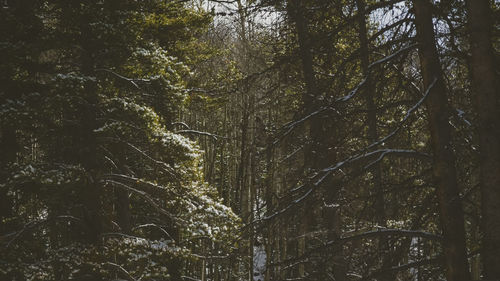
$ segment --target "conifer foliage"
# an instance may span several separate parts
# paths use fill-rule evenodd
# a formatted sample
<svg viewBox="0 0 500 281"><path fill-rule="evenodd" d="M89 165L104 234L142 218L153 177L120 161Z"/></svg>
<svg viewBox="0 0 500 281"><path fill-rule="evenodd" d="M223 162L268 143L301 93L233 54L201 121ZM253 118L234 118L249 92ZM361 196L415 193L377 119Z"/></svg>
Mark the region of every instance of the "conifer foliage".
<svg viewBox="0 0 500 281"><path fill-rule="evenodd" d="M482 0L441 1L431 0L0 0L0 280L233 281L349 281L500 280L500 119L499 92L500 8L498 1Z"/></svg>
<svg viewBox="0 0 500 281"><path fill-rule="evenodd" d="M231 210L220 203L214 189L203 181L201 170L201 152L196 143L174 132L172 124L186 96L184 79L191 74L186 62L190 59L183 48L195 40L194 35L202 31L211 17L174 1L8 1L1 11L2 43L2 85L0 89L2 130L2 177L0 188L2 198L0 280L178 280L197 271L185 269L211 256L227 256L238 219ZM202 245L217 245L217 251L211 249Z"/></svg>

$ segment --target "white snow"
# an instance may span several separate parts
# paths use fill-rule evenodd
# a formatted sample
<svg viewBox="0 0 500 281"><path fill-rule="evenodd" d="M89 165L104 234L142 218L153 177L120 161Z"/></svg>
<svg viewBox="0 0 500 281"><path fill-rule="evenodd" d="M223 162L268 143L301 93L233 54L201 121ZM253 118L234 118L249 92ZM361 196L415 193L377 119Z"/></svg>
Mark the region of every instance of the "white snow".
<svg viewBox="0 0 500 281"><path fill-rule="evenodd" d="M264 275L266 268L266 253L263 245L259 245L261 246L256 246L254 247L253 264L253 280L256 281L263 281L264 279Z"/></svg>

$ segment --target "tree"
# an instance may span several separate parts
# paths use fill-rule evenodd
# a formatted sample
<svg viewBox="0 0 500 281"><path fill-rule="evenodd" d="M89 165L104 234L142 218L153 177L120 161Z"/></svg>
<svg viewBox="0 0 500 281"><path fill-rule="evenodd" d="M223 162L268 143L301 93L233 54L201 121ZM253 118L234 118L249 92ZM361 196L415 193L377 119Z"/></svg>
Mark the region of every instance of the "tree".
<svg viewBox="0 0 500 281"><path fill-rule="evenodd" d="M28 37L21 38L20 45L30 43L40 48L38 53L27 49L28 58L34 57L35 62L47 64L46 68L34 68L12 60L9 81L17 78L24 83L39 83L25 90L7 88L1 93L11 97L12 105L2 112L2 125L13 114L32 118L16 118L16 136L31 136L32 150L19 152L19 157L10 161L2 188L12 209L1 216L3 221L16 221L16 225L2 232L2 262L0 275L2 279L77 280L137 279L178 280L184 275L202 276L202 268L194 265L212 261L211 256L229 254L237 219L233 212L219 202L216 191L201 179L200 151L194 142L169 130L185 96L185 83L183 76L188 75L187 56L181 49L194 39L186 35L203 28L208 15L195 13L181 3L154 1L146 3L108 1L100 3L56 1L49 2L37 1L31 8L40 26L39 35L43 40L39 45ZM21 35L31 27L25 18L17 18L18 6L3 9L9 20L20 24ZM168 42L154 35L157 29L178 27L178 32L169 32ZM4 37L8 52L15 52L18 38ZM35 78L21 77L13 71L24 71ZM204 249L200 246L207 243L216 244L217 248Z"/></svg>
<svg viewBox="0 0 500 281"><path fill-rule="evenodd" d="M465 238L464 219L457 179L455 164L455 156L452 149L451 129L448 121L450 110L447 98L447 91L437 52L432 19L432 7L429 1L423 0L416 0L412 2L415 10L415 20L417 31L417 41L419 45L419 56L428 113L429 130L431 135L431 143L433 154L433 174L435 179L437 196L439 201L441 221L443 232L443 247L446 264L447 280L451 281L458 280L469 280L470 276L465 245Z"/></svg>
<svg viewBox="0 0 500 281"><path fill-rule="evenodd" d="M467 5L470 47L472 55L470 61L473 88L476 101L476 106L479 117L480 159L480 169L482 221L482 256L484 268L484 278L489 279L500 279L500 257L496 254L500 248L500 217L500 195L499 191L500 181L500 115L498 94L500 90L498 71L495 67L496 60L492 43L492 30L491 9L489 1L466 1Z"/></svg>
<svg viewBox="0 0 500 281"><path fill-rule="evenodd" d="M470 261L472 279L488 278L496 277L498 154L498 75L496 67L497 4L486 1L380 1L346 0L318 1L279 0L117 1L40 1L2 1L0 17L0 225L0 279L13 280L301 280L466 280Z"/></svg>

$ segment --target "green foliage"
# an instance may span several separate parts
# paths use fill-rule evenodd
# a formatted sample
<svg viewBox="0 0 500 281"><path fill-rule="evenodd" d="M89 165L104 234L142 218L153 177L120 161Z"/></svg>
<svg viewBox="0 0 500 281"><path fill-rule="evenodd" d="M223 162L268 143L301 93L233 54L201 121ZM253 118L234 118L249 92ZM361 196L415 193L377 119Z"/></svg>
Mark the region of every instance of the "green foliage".
<svg viewBox="0 0 500 281"><path fill-rule="evenodd" d="M14 137L19 147L32 147L14 151L19 156L13 161L2 161L5 173L0 185L0 190L12 208L1 213L1 237L0 280L62 280L75 279L108 280L119 277L147 280L178 280L180 274L198 274L187 270L186 264L196 262L198 255L211 255L199 249L207 241L218 245L218 255L230 253L239 220L230 209L220 203L214 187L205 183L202 176L202 152L194 142L168 129L175 120L186 98L185 81L191 74L188 63L196 59L196 54L189 52L197 33L205 28L210 19L207 14L195 11L179 2L159 1L83 1L26 1L32 6L26 10L16 4L2 9L2 27L9 26L17 29L12 36L4 36L0 44L6 59L2 66L2 80L8 82L0 87L2 130L10 122L16 126ZM89 239L97 230L98 240ZM130 225L123 221L128 216Z"/></svg>

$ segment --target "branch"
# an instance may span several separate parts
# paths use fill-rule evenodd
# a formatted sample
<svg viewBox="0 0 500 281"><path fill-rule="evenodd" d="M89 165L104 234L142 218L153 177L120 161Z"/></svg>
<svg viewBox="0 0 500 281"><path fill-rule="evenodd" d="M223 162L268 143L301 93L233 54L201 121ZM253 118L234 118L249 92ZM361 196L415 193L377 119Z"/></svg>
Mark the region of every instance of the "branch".
<svg viewBox="0 0 500 281"><path fill-rule="evenodd" d="M225 259L229 258L230 256L231 255L219 256L205 256L197 254L194 254L192 253L188 255L201 259L208 260Z"/></svg>
<svg viewBox="0 0 500 281"><path fill-rule="evenodd" d="M338 240L329 241L323 244L312 248L308 250L300 256L288 259L277 263L273 263L272 266L275 266L289 262L292 263L291 265L297 264L305 261L309 255L316 253L322 250L328 250L328 248L340 242L347 242L353 240L361 239L380 236L389 235L396 235L402 237L419 237L437 241L440 242L442 241L443 237L439 235L423 231L419 231L399 229L377 229L379 230L369 231L337 239ZM425 262L419 260L419 263L411 263L406 265L394 267L388 270L401 270L421 265ZM434 259L430 259L427 261L434 261Z"/></svg>
<svg viewBox="0 0 500 281"><path fill-rule="evenodd" d="M26 224L25 225L21 230L11 233L5 235L1 237L0 236L0 241L1 241L6 238L13 236L13 237L6 245L7 248L16 240L20 238L23 234L29 230L32 230L40 226L53 220L62 219L74 221L81 222L81 219L78 218L70 215L60 215L62 216L58 216L41 220L37 221L32 221Z"/></svg>
<svg viewBox="0 0 500 281"><path fill-rule="evenodd" d="M430 92L431 89L433 88L437 81L436 77L432 83L431 83L422 97L413 107L409 109L402 121L399 123L397 128L387 135L381 139L373 143L366 148L366 150L385 142L386 141L397 133L401 129L403 124L409 119L410 115L420 107L428 96Z"/></svg>
<svg viewBox="0 0 500 281"><path fill-rule="evenodd" d="M431 158L427 154L412 150L396 149L379 149L377 150L363 153L359 153L350 157L343 161L338 162L334 165L323 169L313 176L312 176L308 182L301 185L291 190L290 192L294 193L299 191L306 187L310 188L302 195L298 198L294 200L282 209L263 218L255 221L267 221L275 217L284 213L292 208L292 207L301 203L308 197L323 183L325 179L332 175L336 171L343 167L353 163L367 158L376 155L380 153L382 156L382 158L389 154L402 155L406 155L417 156L426 159Z"/></svg>
<svg viewBox="0 0 500 281"><path fill-rule="evenodd" d="M435 263L440 263L444 260L443 259L442 257L432 257L434 258L430 258L412 262L410 262L406 264L400 265L385 269L380 270L369 275L361 279L362 280L372 280L373 278L383 274L384 273L397 271L395 272L406 270L411 268L415 268L420 266L427 265Z"/></svg>
<svg viewBox="0 0 500 281"><path fill-rule="evenodd" d="M410 45L399 50L387 56L372 63L368 66L368 69L371 69L376 66L380 64L382 64L389 61L400 54L407 51L412 49L416 47L418 45L416 44L410 44Z"/></svg>
<svg viewBox="0 0 500 281"><path fill-rule="evenodd" d="M208 136L216 140L219 138L226 138L228 137L221 136L214 134L202 131L201 131L186 129L187 130L182 130L176 131L173 133L179 134L183 133L194 134L205 136Z"/></svg>
<svg viewBox="0 0 500 281"><path fill-rule="evenodd" d="M111 266L119 271L125 276L126 280L131 281L137 281L137 279L133 278L133 276L126 270L121 266L117 264L110 262L106 262L105 265Z"/></svg>
<svg viewBox="0 0 500 281"><path fill-rule="evenodd" d="M143 198L160 213L166 216L171 219L172 219L172 221L179 225L179 221L180 221L184 223L186 222L182 220L181 219L174 216L170 213L156 204L156 203L146 192L142 191L120 182L113 180L108 179L104 179L103 182L106 183L110 183L117 187L119 187L130 191L138 195Z"/></svg>
<svg viewBox="0 0 500 281"><path fill-rule="evenodd" d="M285 133L284 133L276 140L271 145L275 145L284 138L288 135L297 127L301 124L315 116L320 114L328 110L333 110L333 108L327 107L323 107L313 112L298 120L290 122L282 126L281 130L283 129L287 129Z"/></svg>
<svg viewBox="0 0 500 281"><path fill-rule="evenodd" d="M283 129L287 129L277 140L272 143L275 145L285 137L291 133L298 125L327 110L335 110L331 107L323 107L313 112L298 120L289 123L283 126ZM412 44L399 50L394 53L383 58L377 61L370 64L368 68L371 69L378 65L389 61L396 57L402 53L412 49L418 45L416 44ZM334 103L346 102L356 95L358 91L362 88L367 81L370 74L367 74L358 85L346 95L336 99ZM433 82L426 93L428 93L430 89L434 84Z"/></svg>
<svg viewBox="0 0 500 281"><path fill-rule="evenodd" d="M113 71L109 69L98 68L100 69L96 69L96 71L100 71L105 72L112 74L117 77L121 79L131 83L134 87L140 90L142 90L141 89L137 83L136 82L136 81L143 82L149 82L152 80L148 79L134 79L126 77Z"/></svg>
<svg viewBox="0 0 500 281"><path fill-rule="evenodd" d="M173 126L180 125L184 127L184 128L189 130L191 128L184 122L175 122L171 124Z"/></svg>
<svg viewBox="0 0 500 281"><path fill-rule="evenodd" d="M203 281L200 279L198 279L186 276L181 276L181 278L194 281Z"/></svg>
<svg viewBox="0 0 500 281"><path fill-rule="evenodd" d="M145 224L137 226L133 228L132 229L132 230L136 230L141 228L150 227L154 227L158 229L170 238L170 239L175 240L165 229L158 225L153 223L147 223L149 224Z"/></svg>
<svg viewBox="0 0 500 281"><path fill-rule="evenodd" d="M128 142L118 138L108 137L103 137L103 139L107 139L122 143L128 146L140 154L147 159L160 166L163 167L163 170L172 176L177 180L180 181L180 180L172 167L166 163L162 161L155 159L134 145Z"/></svg>
<svg viewBox="0 0 500 281"><path fill-rule="evenodd" d="M423 231L411 230L400 229L378 228L380 229L360 233L356 232L350 232L357 234L353 234L345 233L348 235L334 241L330 241L329 243L345 242L353 240L360 239L375 237L379 236L390 235L402 237L416 237L425 238L431 240L442 241L443 237L440 235L428 232Z"/></svg>
<svg viewBox="0 0 500 281"><path fill-rule="evenodd" d="M345 102L351 99L366 82L367 82L369 74L363 78L363 79L348 95L341 97L337 99L336 98L336 102Z"/></svg>
<svg viewBox="0 0 500 281"><path fill-rule="evenodd" d="M411 20L409 17L410 13L407 13L404 18L398 21L392 23L383 27L371 36L368 40L370 42L374 41L377 37L389 30L395 27L399 27L402 24L407 22L411 22Z"/></svg>

